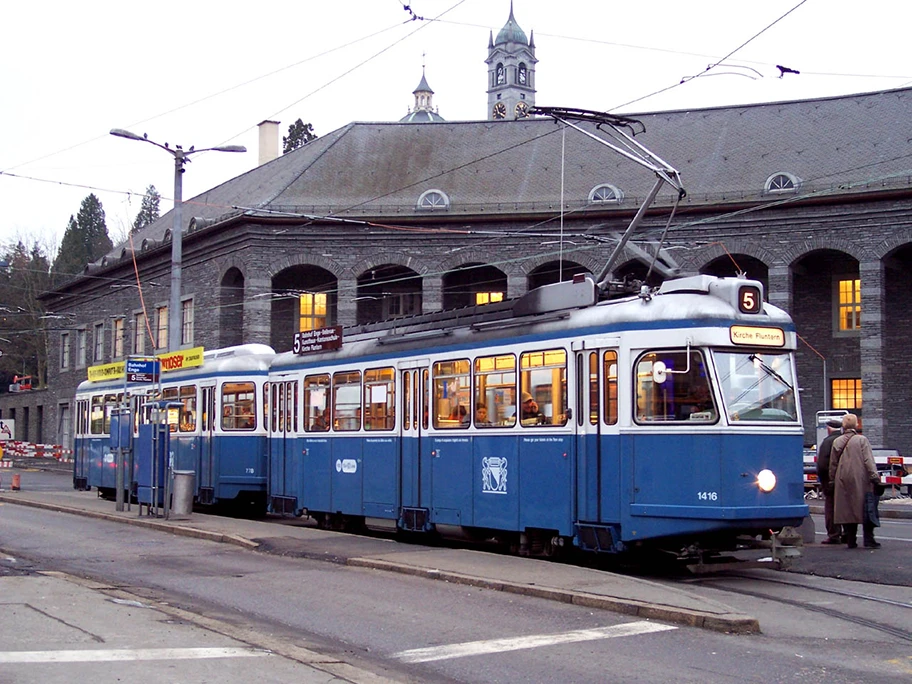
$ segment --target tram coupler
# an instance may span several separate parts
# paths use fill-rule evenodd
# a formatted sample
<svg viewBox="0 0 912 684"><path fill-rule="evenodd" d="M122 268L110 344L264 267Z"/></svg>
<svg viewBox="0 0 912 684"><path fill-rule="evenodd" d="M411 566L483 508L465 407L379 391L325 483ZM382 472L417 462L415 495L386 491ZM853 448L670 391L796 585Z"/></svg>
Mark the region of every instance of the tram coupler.
<svg viewBox="0 0 912 684"><path fill-rule="evenodd" d="M747 537L740 537L737 542L737 547L729 555L701 553L698 549L693 555L694 560L687 563L686 567L692 574L706 574L734 570L742 570L751 568L782 569L788 568L792 559L802 556L803 538L794 527L786 526L781 531L771 534L769 538Z"/></svg>
<svg viewBox="0 0 912 684"><path fill-rule="evenodd" d="M746 548L758 550L769 550L769 555L752 563L757 567L768 567L773 566L780 570L789 567L792 559L802 556L803 540L802 536L797 529L791 526L785 526L778 532L773 532L769 538L751 538Z"/></svg>

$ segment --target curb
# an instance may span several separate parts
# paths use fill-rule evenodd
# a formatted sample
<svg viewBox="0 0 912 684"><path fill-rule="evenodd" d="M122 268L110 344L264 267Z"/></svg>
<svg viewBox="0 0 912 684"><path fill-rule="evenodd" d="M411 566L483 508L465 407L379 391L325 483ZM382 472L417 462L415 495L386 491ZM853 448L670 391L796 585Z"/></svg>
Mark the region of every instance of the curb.
<svg viewBox="0 0 912 684"><path fill-rule="evenodd" d="M363 567L438 580L565 603L645 618L728 633L749 634L760 633L759 621L751 616L736 614L716 614L614 597L609 597L583 592L486 579L443 570L429 569L366 558L350 558L344 563L349 566Z"/></svg>
<svg viewBox="0 0 912 684"><path fill-rule="evenodd" d="M352 558L328 557L318 554L303 554L305 558L420 577L565 603L720 632L739 634L757 634L761 632L758 619L741 614L720 614L570 590L495 580L443 570L426 568L367 558ZM13 495L1 493L0 502L78 515L91 518L152 528L176 535L235 545L250 550L258 550L261 544L242 537L175 524L164 519L131 518L101 512L69 508L61 505L24 499L19 500Z"/></svg>

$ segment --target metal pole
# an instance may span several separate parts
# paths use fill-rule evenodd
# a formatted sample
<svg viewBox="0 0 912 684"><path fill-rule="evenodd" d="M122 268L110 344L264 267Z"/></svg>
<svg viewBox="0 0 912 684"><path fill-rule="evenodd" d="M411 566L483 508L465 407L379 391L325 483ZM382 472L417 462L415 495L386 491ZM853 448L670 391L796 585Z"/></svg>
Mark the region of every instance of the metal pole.
<svg viewBox="0 0 912 684"><path fill-rule="evenodd" d="M827 359L823 358L823 400L824 410L829 410L829 404L830 404L828 396L829 390L827 372L827 367L826 360Z"/></svg>
<svg viewBox="0 0 912 684"><path fill-rule="evenodd" d="M182 175L184 171L185 156L182 150L178 149L174 153L175 166L171 264L170 297L168 320L168 351L176 351L180 349L181 343L181 311L182 265Z"/></svg>

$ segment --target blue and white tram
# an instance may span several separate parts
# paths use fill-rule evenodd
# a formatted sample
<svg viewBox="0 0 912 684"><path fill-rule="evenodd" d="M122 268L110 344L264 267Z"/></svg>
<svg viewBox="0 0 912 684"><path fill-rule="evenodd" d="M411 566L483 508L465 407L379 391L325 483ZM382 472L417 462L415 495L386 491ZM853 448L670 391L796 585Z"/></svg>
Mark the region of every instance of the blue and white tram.
<svg viewBox="0 0 912 684"><path fill-rule="evenodd" d="M79 489L97 488L100 496L115 498L115 456L111 449L110 432L112 413L129 411L133 438L137 437L139 422L148 420L151 413L142 407L163 401L171 407L168 411L170 465L175 470L192 470L195 475L195 500L202 505L223 502L252 503L265 509L267 474L267 430L264 406L269 366L276 352L270 347L259 343L206 351L200 366L163 373L159 388L124 382L124 378L99 382L85 381L78 386L76 398L77 415L74 459L74 486Z"/></svg>
<svg viewBox="0 0 912 684"><path fill-rule="evenodd" d="M796 332L788 314L764 302L761 283L744 279L699 276L668 281L655 293L596 303L595 285L589 277L533 291L520 300L456 313L447 321L436 315L352 329L340 349L304 355L289 352L275 356L270 373L270 510L279 513L309 514L329 527L355 523L378 529L419 531L505 541L526 553L547 555L570 541L583 549L616 552L646 546L675 550L732 549L743 539L800 524L808 510L803 498L802 431L794 366Z"/></svg>

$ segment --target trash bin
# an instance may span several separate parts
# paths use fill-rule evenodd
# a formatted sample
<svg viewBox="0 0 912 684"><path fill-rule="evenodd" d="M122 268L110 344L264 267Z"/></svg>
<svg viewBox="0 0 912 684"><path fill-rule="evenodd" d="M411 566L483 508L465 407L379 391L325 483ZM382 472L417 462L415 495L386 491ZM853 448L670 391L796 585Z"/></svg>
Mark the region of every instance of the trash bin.
<svg viewBox="0 0 912 684"><path fill-rule="evenodd" d="M172 504L170 512L170 517L175 518L189 518L192 513L194 493L194 484L195 472L191 470L173 470Z"/></svg>

